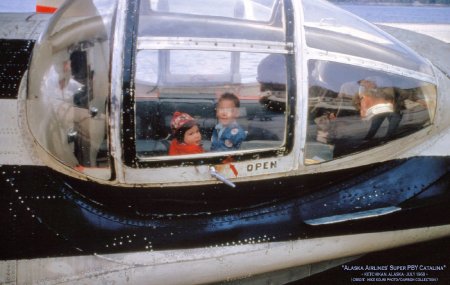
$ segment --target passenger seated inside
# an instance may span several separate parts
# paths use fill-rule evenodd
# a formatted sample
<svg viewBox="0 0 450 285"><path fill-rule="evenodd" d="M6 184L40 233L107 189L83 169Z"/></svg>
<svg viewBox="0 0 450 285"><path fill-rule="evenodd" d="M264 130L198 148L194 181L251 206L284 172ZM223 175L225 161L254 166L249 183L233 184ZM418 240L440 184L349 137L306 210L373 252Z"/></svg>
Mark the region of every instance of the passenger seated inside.
<svg viewBox="0 0 450 285"><path fill-rule="evenodd" d="M384 145L389 142L403 138L429 126L433 120L436 101L436 89L433 84L412 78L340 63L323 61L309 61L308 121L306 139L305 156L305 164L312 164L324 162Z"/></svg>
<svg viewBox="0 0 450 285"><path fill-rule="evenodd" d="M175 112L170 123L172 131L172 140L169 149L169 155L177 155L196 154L205 152L202 146L201 134L197 123L188 113Z"/></svg>
<svg viewBox="0 0 450 285"><path fill-rule="evenodd" d="M369 120L375 116L381 114L392 113L394 109L393 106L394 98L394 94L393 89L391 84L379 77L369 77L360 81L359 95L360 105L360 113L362 118Z"/></svg>
<svg viewBox="0 0 450 285"><path fill-rule="evenodd" d="M211 151L225 151L238 150L246 137L246 133L242 127L237 123L237 119L239 116L240 101L238 97L232 93L223 93L217 102L216 114L218 122L213 131L211 139Z"/></svg>
<svg viewBox="0 0 450 285"><path fill-rule="evenodd" d="M394 90L391 83L381 77L373 76L360 81L359 96L356 97L359 98L360 114L364 120L370 120L371 122L370 128L365 138L367 141L375 136L383 121L387 118L389 122L387 137L391 135L398 125L400 121L400 117L398 113L394 112Z"/></svg>

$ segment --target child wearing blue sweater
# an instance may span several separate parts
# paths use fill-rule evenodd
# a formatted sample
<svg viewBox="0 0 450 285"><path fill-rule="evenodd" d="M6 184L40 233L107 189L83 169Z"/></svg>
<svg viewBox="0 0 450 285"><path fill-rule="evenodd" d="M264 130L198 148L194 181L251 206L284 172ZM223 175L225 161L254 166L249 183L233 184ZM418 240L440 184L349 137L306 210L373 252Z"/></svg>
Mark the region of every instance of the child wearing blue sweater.
<svg viewBox="0 0 450 285"><path fill-rule="evenodd" d="M223 93L217 102L216 115L219 123L214 128L211 140L212 142L211 147L211 151L225 151L238 150L242 142L246 137L246 133L242 127L240 127L236 120L239 116L239 112L240 102L238 97L232 93Z"/></svg>

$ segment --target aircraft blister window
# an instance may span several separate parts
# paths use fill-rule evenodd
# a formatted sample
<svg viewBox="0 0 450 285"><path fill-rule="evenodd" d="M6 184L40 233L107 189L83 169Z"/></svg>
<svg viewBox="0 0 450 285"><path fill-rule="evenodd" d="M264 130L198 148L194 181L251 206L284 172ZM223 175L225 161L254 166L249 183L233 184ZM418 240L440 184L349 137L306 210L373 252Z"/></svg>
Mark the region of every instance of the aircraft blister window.
<svg viewBox="0 0 450 285"><path fill-rule="evenodd" d="M116 1L81 0L72 2L61 9L60 13L53 17L49 29L39 41L35 49L30 69L30 85L28 89L27 108L27 118L30 129L37 142L51 157L64 165L95 178L110 179L110 172L109 153L106 133L107 129L106 108L110 82L109 77L110 40L112 29L112 21L116 6Z"/></svg>
<svg viewBox="0 0 450 285"><path fill-rule="evenodd" d="M339 63L316 60L310 60L309 65L310 75L309 90L308 123L306 149L306 164L312 164L327 161L383 144L411 134L424 128L433 122L436 103L436 87L432 84L411 78Z"/></svg>
<svg viewBox="0 0 450 285"><path fill-rule="evenodd" d="M267 88L270 82L260 75L262 62L274 55L263 53L234 52L222 51L153 50L140 50L137 54L135 79L136 91L136 148L137 156L141 159L151 158L157 156L168 156L169 146L173 138L171 122L176 112L186 113L194 118L201 132L202 146L205 151L211 154L211 142L214 129L218 125L217 113L217 103L223 93L232 93L238 97L240 104L235 120L245 133L245 139L239 146L238 151L250 151L281 148L285 142L286 122L286 83L284 55L275 55L283 59L279 68L285 73L280 75L277 84L283 88L271 92ZM266 89L261 88L266 85Z"/></svg>

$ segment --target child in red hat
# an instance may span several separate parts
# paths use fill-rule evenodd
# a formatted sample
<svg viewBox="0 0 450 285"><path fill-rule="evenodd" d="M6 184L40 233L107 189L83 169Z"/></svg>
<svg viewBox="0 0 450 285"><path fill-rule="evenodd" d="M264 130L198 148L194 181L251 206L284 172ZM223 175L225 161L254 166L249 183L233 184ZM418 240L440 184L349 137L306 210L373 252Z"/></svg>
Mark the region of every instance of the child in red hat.
<svg viewBox="0 0 450 285"><path fill-rule="evenodd" d="M176 111L174 114L171 121L172 136L173 138L170 145L169 151L169 155L179 155L190 154L203 153L204 150L201 144L201 134L198 126L196 122L189 114Z"/></svg>

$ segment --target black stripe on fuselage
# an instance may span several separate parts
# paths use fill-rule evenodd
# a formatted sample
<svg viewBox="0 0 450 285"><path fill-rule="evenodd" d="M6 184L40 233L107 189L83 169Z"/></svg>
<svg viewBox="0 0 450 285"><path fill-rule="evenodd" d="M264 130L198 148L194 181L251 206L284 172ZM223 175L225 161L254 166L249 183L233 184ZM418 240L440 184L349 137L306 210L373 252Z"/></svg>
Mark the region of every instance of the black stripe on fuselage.
<svg viewBox="0 0 450 285"><path fill-rule="evenodd" d="M28 69L31 55L34 45L34 40L0 39L0 99L17 99L20 83L25 72Z"/></svg>
<svg viewBox="0 0 450 285"><path fill-rule="evenodd" d="M112 253L214 246L288 240L394 230L445 224L450 224L450 193L450 159L443 157L420 157L409 159L391 161L368 166L326 173L237 184L237 190L219 186L202 187L127 189L113 186L105 187L92 182L80 181L61 175L46 167L26 166L0 166L0 218L2 230L0 234L0 259L11 259L101 253ZM403 208L403 210L389 215L328 225L313 226L305 224L305 220L393 205Z"/></svg>

